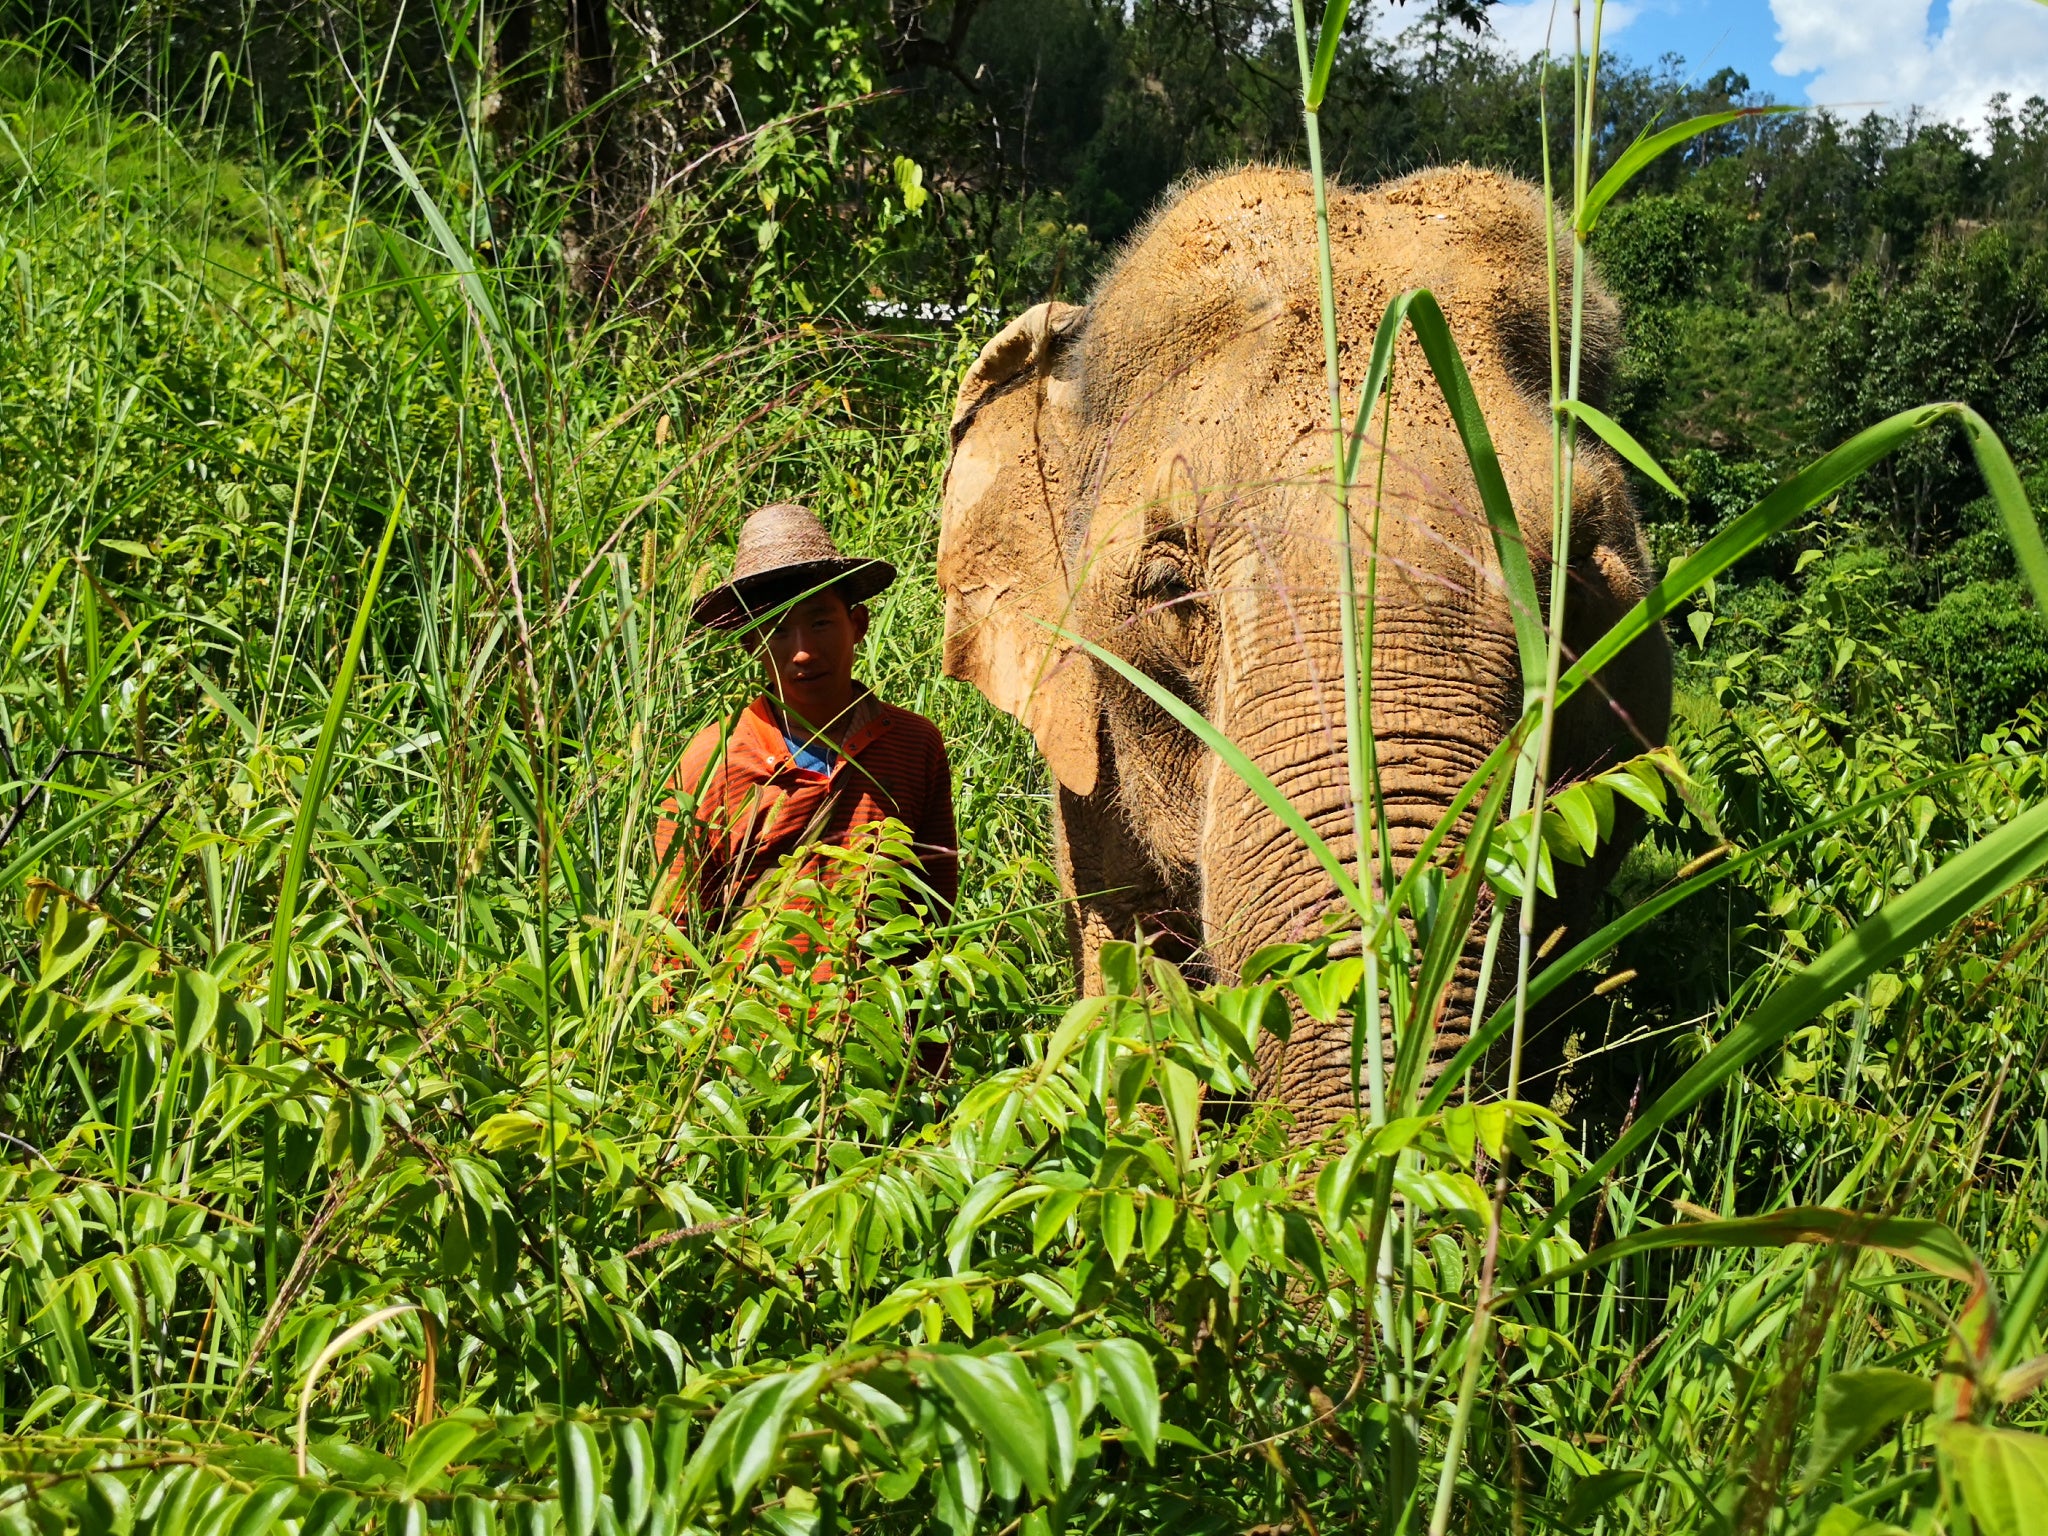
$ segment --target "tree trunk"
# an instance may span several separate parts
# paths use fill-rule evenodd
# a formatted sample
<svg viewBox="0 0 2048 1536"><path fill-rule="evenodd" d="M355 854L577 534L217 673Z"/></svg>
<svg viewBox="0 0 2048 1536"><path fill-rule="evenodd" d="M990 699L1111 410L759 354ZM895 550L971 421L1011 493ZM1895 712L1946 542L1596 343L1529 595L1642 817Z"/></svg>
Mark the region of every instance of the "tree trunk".
<svg viewBox="0 0 2048 1536"><path fill-rule="evenodd" d="M572 285L591 296L603 286L609 265L602 228L605 203L605 185L611 159L608 128L615 71L607 0L569 0L565 21L563 103L571 122L572 172L580 184L578 198L582 211L563 232Z"/></svg>

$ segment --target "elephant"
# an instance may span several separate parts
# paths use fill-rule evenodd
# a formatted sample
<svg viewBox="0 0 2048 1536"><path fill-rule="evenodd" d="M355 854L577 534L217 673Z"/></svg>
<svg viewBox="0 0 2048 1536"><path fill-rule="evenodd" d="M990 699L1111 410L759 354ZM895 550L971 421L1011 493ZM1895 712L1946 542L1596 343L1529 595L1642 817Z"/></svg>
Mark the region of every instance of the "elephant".
<svg viewBox="0 0 2048 1536"><path fill-rule="evenodd" d="M1318 935L1340 900L1328 873L1224 762L1158 703L1076 643L1084 637L1189 703L1255 761L1355 874L1341 676L1340 559L1312 183L1298 170L1255 166L1217 174L1172 193L1122 250L1085 305L1037 303L986 344L958 387L940 508L938 579L945 598L944 669L1029 728L1053 778L1054 843L1082 988L1098 991L1101 945L1141 934L1209 979L1231 982L1259 946ZM1370 705L1392 850L1404 862L1521 713L1524 688L1500 563L1453 418L1411 329L1396 349L1381 489L1377 410L1349 507L1360 585L1378 563ZM1538 587L1549 592L1552 489L1550 310L1542 192L1505 174L1460 165L1328 195L1344 402L1355 409L1381 313L1404 289L1432 289L1458 342L1494 441ZM1581 434L1574 483L1564 645L1581 652L1649 590L1649 556L1619 459ZM1664 743L1670 712L1670 650L1653 627L1561 710L1551 752L1556 783ZM1263 1086L1308 1126L1328 1125L1351 1104L1349 1028L1301 1021L1277 1063L1262 1046ZM1617 305L1589 281L1582 310L1581 399L1600 402L1620 345ZM1470 1036L1486 906L1461 959L1434 1051L1438 1065ZM1635 834L1625 827L1559 894L1543 923L1584 918Z"/></svg>

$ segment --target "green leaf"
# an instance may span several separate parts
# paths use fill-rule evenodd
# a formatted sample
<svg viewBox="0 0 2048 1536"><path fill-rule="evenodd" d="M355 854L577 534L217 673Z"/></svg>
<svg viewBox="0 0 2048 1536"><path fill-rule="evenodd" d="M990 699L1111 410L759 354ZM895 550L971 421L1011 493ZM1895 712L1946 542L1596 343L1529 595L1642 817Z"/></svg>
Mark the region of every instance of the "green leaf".
<svg viewBox="0 0 2048 1536"><path fill-rule="evenodd" d="M1100 1215L1102 1240L1114 1268L1120 1273L1129 1254L1136 1231L1137 1217L1133 1196L1128 1190L1116 1189L1102 1194Z"/></svg>
<svg viewBox="0 0 2048 1536"><path fill-rule="evenodd" d="M1815 841L1819 834L1852 822L1881 807L1967 775L1968 766L1957 766L1872 796L1802 824L1759 846L1727 857L1709 869L1640 902L1554 960L1532 979L1527 1000L1532 1007L1626 938L1691 897L1736 874L1759 867L1784 848ZM1440 1109L1465 1075L1511 1027L1515 1010L1512 998L1501 1006L1442 1069L1420 1108L1425 1115ZM1505 834L1496 831L1496 842Z"/></svg>
<svg viewBox="0 0 2048 1536"><path fill-rule="evenodd" d="M1590 237L1605 206L1648 164L1669 149L1709 131L1747 117L1779 114L1800 110L1791 104L1731 109L1692 118L1652 135L1640 136L1603 175L1587 195L1577 217L1576 230L1581 241Z"/></svg>
<svg viewBox="0 0 2048 1536"><path fill-rule="evenodd" d="M86 1478L84 1504L80 1514L82 1536L125 1536L134 1523L128 1487L122 1479L110 1473L92 1473Z"/></svg>
<svg viewBox="0 0 2048 1536"><path fill-rule="evenodd" d="M1110 1001L1109 997L1098 995L1079 999L1068 1008L1049 1040L1038 1073L1039 1081L1047 1080L1058 1070L1081 1037L1093 1024Z"/></svg>
<svg viewBox="0 0 2048 1536"><path fill-rule="evenodd" d="M1568 1190L1548 1214L1531 1223L1530 1241L1539 1238L1603 1183L1610 1172L1678 1116L1835 1000L2032 874L2048 859L2048 803L2032 808L1953 857L1788 979L1638 1117Z"/></svg>
<svg viewBox="0 0 2048 1536"><path fill-rule="evenodd" d="M1169 1058L1162 1061L1157 1083L1173 1136L1177 1167L1185 1173L1194 1153L1199 1125L1201 1101L1201 1084L1194 1072Z"/></svg>
<svg viewBox="0 0 2048 1536"><path fill-rule="evenodd" d="M40 947L38 976L32 990L43 991L54 985L86 960L109 926L104 918L90 917L60 897L52 903L51 916L44 930Z"/></svg>
<svg viewBox="0 0 2048 1536"><path fill-rule="evenodd" d="M1573 843L1582 853L1591 854L1600 843L1600 829L1590 785L1580 783L1566 786L1551 797L1547 809L1567 831Z"/></svg>
<svg viewBox="0 0 2048 1536"><path fill-rule="evenodd" d="M1810 1485L1832 1472L1844 1458L1857 1452L1881 1430L1906 1415L1926 1412L1932 1407L1932 1387L1925 1378L1884 1366L1832 1372L1821 1385L1805 1477Z"/></svg>
<svg viewBox="0 0 2048 1536"><path fill-rule="evenodd" d="M213 1028L220 1000L219 984L211 974L203 970L181 967L177 972L173 990L172 1013L175 1046L178 1050L188 1056L197 1051Z"/></svg>
<svg viewBox="0 0 2048 1536"><path fill-rule="evenodd" d="M1559 402L1559 409L1587 425L1606 443L1639 471L1672 496L1682 502L1687 499L1675 482L1627 430L1605 413L1581 401L1568 399Z"/></svg>
<svg viewBox="0 0 2048 1536"><path fill-rule="evenodd" d="M1048 1456L1050 1427L1043 1399L1021 1358L1007 1353L983 1357L937 1352L921 1360L921 1366L948 1394L969 1426L1018 1473L1036 1498L1047 1501L1052 1495Z"/></svg>
<svg viewBox="0 0 2048 1536"><path fill-rule="evenodd" d="M2048 1437L2012 1430L1990 1428L1964 1423L1950 1423L1937 1430L1937 1441L1952 1463L1972 1517L1982 1536L2044 1536L2048 1531Z"/></svg>
<svg viewBox="0 0 2048 1536"><path fill-rule="evenodd" d="M442 1418L430 1422L411 1437L405 1456L405 1475L401 1490L404 1496L412 1497L433 1482L477 1436L477 1425L463 1419Z"/></svg>
<svg viewBox="0 0 2048 1536"><path fill-rule="evenodd" d="M597 1499L603 1476L602 1454L594 1431L591 1425L568 1419L558 1421L555 1428L558 1486L564 1529L572 1536L590 1536L597 1522Z"/></svg>
<svg viewBox="0 0 2048 1536"><path fill-rule="evenodd" d="M1195 997L1194 1004L1197 1016L1218 1038L1232 1059L1241 1065L1249 1066L1255 1064L1255 1053L1249 1040L1238 1024L1210 1001L1201 997Z"/></svg>
<svg viewBox="0 0 2048 1536"><path fill-rule="evenodd" d="M980 1458L953 1424L940 1420L939 1474L935 1480L938 1514L955 1536L971 1536L984 1495Z"/></svg>
<svg viewBox="0 0 2048 1536"><path fill-rule="evenodd" d="M1174 1199L1157 1193L1146 1198L1141 1215L1141 1246L1147 1260L1156 1259L1172 1234L1179 1209Z"/></svg>
<svg viewBox="0 0 2048 1536"><path fill-rule="evenodd" d="M1850 1504L1844 1503L1829 1508L1814 1528L1814 1536L1909 1536L1904 1529L1890 1523L1873 1519Z"/></svg>
<svg viewBox="0 0 2048 1536"><path fill-rule="evenodd" d="M1559 1529L1568 1532L1580 1529L1617 1497L1641 1481L1644 1475L1641 1471L1629 1469L1607 1469L1583 1478L1576 1485L1558 1523Z"/></svg>
<svg viewBox="0 0 2048 1536"><path fill-rule="evenodd" d="M1150 1354L1136 1340L1113 1338L1099 1341L1090 1353L1097 1370L1104 1402L1130 1432L1148 1464L1154 1462L1159 1432L1159 1388Z"/></svg>
<svg viewBox="0 0 2048 1536"><path fill-rule="evenodd" d="M948 1230L947 1239L947 1259L952 1272L957 1275L967 1268L974 1237L981 1224L1016 1181L1016 1170L1001 1168L979 1180L968 1193Z"/></svg>
<svg viewBox="0 0 2048 1536"><path fill-rule="evenodd" d="M722 1477L730 1488L732 1505L738 1506L771 1469L781 1449L789 1412L812 1396L822 1375L822 1367L813 1366L756 1382L736 1394L716 1416L689 1461L680 1487L678 1518L685 1520L697 1510L715 1481Z"/></svg>
<svg viewBox="0 0 2048 1536"><path fill-rule="evenodd" d="M929 195L924 185L924 172L922 166L908 157L897 155L893 163L893 178L906 211L915 215L922 207Z"/></svg>
<svg viewBox="0 0 2048 1536"><path fill-rule="evenodd" d="M1106 992L1111 996L1134 997L1139 993L1139 971L1137 947L1128 940L1110 940L1101 946L1098 953L1098 968Z"/></svg>
<svg viewBox="0 0 2048 1536"><path fill-rule="evenodd" d="M1315 1197L1318 1213L1326 1229L1334 1232L1345 1222L1355 1198L1359 1173L1372 1148L1370 1142L1361 1142L1350 1147L1343 1157L1329 1159L1315 1183Z"/></svg>
<svg viewBox="0 0 2048 1536"><path fill-rule="evenodd" d="M1646 1229L1601 1246L1593 1252L1544 1272L1538 1279L1501 1293L1502 1301L1546 1292L1559 1281L1640 1253L1671 1248L1742 1249L1808 1243L1839 1245L1883 1251L1936 1275L1981 1289L1989 1283L1975 1254L1945 1225L1925 1219L1871 1216L1827 1207L1797 1207L1773 1213L1743 1218L1701 1220Z"/></svg>
<svg viewBox="0 0 2048 1536"><path fill-rule="evenodd" d="M618 1420L614 1427L617 1451L612 1474L612 1499L624 1531L637 1533L646 1520L652 1503L655 1477L653 1444L647 1427L638 1417Z"/></svg>
<svg viewBox="0 0 2048 1536"><path fill-rule="evenodd" d="M972 1339L975 1330L972 1302L966 1285L956 1279L939 1283L933 1290L933 1296L963 1338Z"/></svg>
<svg viewBox="0 0 2048 1536"><path fill-rule="evenodd" d="M1085 1188L1075 1190L1052 1188L1040 1201L1033 1218L1033 1254L1041 1252L1060 1231L1068 1219L1086 1197Z"/></svg>
<svg viewBox="0 0 2048 1536"><path fill-rule="evenodd" d="M297 1482L288 1478L273 1478L263 1483L246 1498L228 1530L227 1536L270 1536L283 1512L298 1494Z"/></svg>
<svg viewBox="0 0 2048 1536"><path fill-rule="evenodd" d="M346 1527L354 1513L356 1502L355 1496L343 1490L329 1489L315 1499L300 1529L300 1536L330 1536Z"/></svg>
<svg viewBox="0 0 2048 1536"><path fill-rule="evenodd" d="M1016 1283L1057 1317L1072 1316L1076 1306L1075 1299L1067 1289L1049 1276L1027 1270L1016 1277Z"/></svg>

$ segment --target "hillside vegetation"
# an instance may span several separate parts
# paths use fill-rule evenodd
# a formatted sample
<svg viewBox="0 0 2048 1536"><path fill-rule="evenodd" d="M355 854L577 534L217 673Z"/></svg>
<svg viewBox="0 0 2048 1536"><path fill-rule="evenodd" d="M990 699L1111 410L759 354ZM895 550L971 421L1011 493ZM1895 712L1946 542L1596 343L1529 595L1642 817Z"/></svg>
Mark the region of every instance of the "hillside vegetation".
<svg viewBox="0 0 2048 1536"><path fill-rule="evenodd" d="M1302 156L1294 34L1265 7L988 2L965 23L877 4L611 8L603 60L570 14L375 11L146 18L12 11L0 92L0 850L0 1530L173 1536L411 1532L1396 1532L2027 1533L2044 1529L2048 1268L2048 822L2048 643L2018 518L2048 490L2048 106L2012 105L1977 139L1934 123L1746 115L1654 160L1593 236L1631 328L1613 414L1671 474L1639 485L1661 568L1759 533L1677 605L1675 762L1603 788L1658 809L1611 898L1604 939L1556 961L1573 1068L1493 1101L1411 1079L1312 1146L1254 1096L1259 1037L1366 1011L1364 962L1311 944L1264 952L1238 986L1203 989L1130 945L1105 954L1110 996L1076 1003L1046 842L1045 777L1027 733L940 672L935 510L953 382L1006 313L1084 283L1171 178L1204 163ZM945 729L957 776L964 896L935 923L887 827L792 913L766 902L721 934L653 915L652 807L684 741L755 689L750 664L685 625L750 506L798 498L904 575L877 604L863 675ZM1573 137L1571 69L1502 64L1439 4L1407 54L1344 33L1320 125L1333 171L1356 180L1458 156L1540 174L1543 86L1563 196L1576 144L1598 175L1646 124L1749 104L1746 85L1613 66ZM1386 975L1427 974L1433 920L1515 860L1583 855L1598 796L1583 788L1456 841L1382 925ZM1802 500L1807 464L1894 411L1964 401ZM919 1043L954 1042L947 1075L919 1071Z"/></svg>

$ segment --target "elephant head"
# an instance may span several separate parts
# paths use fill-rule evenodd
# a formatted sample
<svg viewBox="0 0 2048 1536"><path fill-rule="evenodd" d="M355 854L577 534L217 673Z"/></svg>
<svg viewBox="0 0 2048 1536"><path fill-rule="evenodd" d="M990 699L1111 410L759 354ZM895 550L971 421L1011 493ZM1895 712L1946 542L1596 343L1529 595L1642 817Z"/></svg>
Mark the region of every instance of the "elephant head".
<svg viewBox="0 0 2048 1536"><path fill-rule="evenodd" d="M938 576L946 595L946 670L1028 725L1057 783L1055 825L1085 987L1101 942L1145 928L1224 980L1261 944L1315 935L1338 899L1325 871L1231 770L1154 701L1072 643L1082 635L1186 700L1241 747L1345 860L1353 860L1339 626L1340 566L1311 185L1301 172L1246 168L1181 191L1140 231L1085 307L1042 303L1016 319L981 352L959 389L942 513ZM1519 715L1522 694L1515 637L1492 540L1451 415L1411 332L1399 346L1387 414L1383 480L1376 420L1350 510L1361 585L1377 565L1371 709L1392 848L1404 860ZM1548 591L1552 465L1543 198L1531 185L1458 167L1420 174L1367 191L1332 190L1330 214L1345 402L1356 403L1380 314L1406 288L1433 289L1457 337L1501 460L1541 591ZM1648 588L1647 555L1619 464L1582 438L1575 480L1565 645L1582 649ZM1562 718L1552 760L1564 778L1663 742L1669 711L1669 661L1662 635L1645 635ZM1298 1030L1274 1089L1312 1122L1349 1102L1348 1038L1304 1039ZM1618 345L1614 305L1588 288L1582 394L1594 399ZM1438 1052L1463 1042L1478 961L1473 944Z"/></svg>

